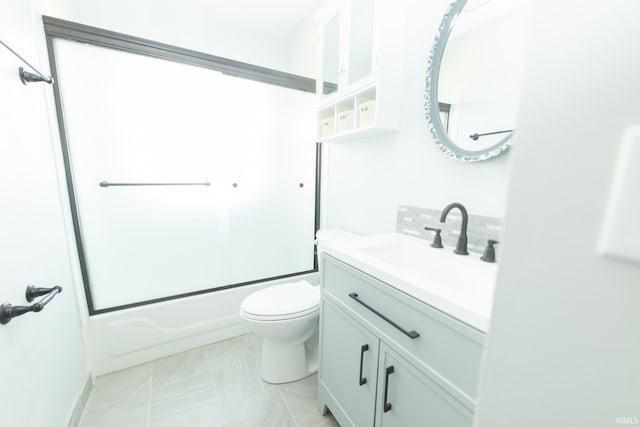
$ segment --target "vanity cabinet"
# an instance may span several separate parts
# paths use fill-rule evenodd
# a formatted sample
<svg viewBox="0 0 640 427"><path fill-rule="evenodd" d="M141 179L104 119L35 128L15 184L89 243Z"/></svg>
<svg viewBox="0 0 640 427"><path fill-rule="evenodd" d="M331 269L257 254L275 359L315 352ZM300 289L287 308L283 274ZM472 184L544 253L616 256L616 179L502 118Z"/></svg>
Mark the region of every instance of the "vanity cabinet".
<svg viewBox="0 0 640 427"><path fill-rule="evenodd" d="M317 90L318 99L317 122L317 142L345 140L397 130L399 118L400 83L399 78L402 65L401 32L397 31L397 24L402 21L403 9L384 0L330 0L316 13L318 57Z"/></svg>
<svg viewBox="0 0 640 427"><path fill-rule="evenodd" d="M471 426L475 409L478 378L485 338L485 334L361 271L326 254L322 258L322 296L320 326L320 359L318 393L320 409L329 408L342 426L414 426L456 427Z"/></svg>
<svg viewBox="0 0 640 427"><path fill-rule="evenodd" d="M320 355L324 366L322 380L327 389L331 390L332 400L338 404L341 412L348 415L351 424L358 426L370 426L374 424L378 360L379 339L331 302L324 300L322 304L322 325L324 337Z"/></svg>
<svg viewBox="0 0 640 427"><path fill-rule="evenodd" d="M382 397L378 401L375 425L387 427L426 426L443 427L468 427L472 425L473 417L473 410L460 402L436 383L430 377L385 344L380 347L379 380L378 395Z"/></svg>

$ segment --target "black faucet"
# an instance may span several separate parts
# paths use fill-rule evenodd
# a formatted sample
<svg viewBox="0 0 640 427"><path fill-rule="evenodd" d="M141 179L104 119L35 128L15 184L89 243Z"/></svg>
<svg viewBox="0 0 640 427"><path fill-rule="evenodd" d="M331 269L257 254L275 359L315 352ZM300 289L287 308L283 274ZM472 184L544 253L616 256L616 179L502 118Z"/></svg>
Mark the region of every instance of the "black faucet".
<svg viewBox="0 0 640 427"><path fill-rule="evenodd" d="M462 255L468 255L467 246L467 236L468 214L466 208L462 204L458 203L452 203L445 207L441 215L440 222L444 223L449 212L454 208L458 208L461 212L462 218L461 228L454 253Z"/></svg>

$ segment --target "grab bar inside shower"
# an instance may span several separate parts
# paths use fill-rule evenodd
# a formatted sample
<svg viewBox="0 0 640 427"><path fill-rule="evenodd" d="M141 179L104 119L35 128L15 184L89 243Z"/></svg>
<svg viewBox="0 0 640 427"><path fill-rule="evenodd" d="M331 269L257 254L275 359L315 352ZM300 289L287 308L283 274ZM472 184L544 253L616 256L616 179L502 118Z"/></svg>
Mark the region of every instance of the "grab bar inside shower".
<svg viewBox="0 0 640 427"><path fill-rule="evenodd" d="M119 183L110 182L106 181L99 182L99 186L105 188L109 187L124 186L209 186L212 184L208 181L202 182L195 182L173 183L131 183L127 182Z"/></svg>

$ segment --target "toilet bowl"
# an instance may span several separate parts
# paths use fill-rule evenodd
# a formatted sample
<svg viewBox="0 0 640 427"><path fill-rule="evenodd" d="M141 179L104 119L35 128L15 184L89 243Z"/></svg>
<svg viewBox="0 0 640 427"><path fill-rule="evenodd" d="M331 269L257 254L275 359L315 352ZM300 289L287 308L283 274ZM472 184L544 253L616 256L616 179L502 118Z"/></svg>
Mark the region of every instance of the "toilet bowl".
<svg viewBox="0 0 640 427"><path fill-rule="evenodd" d="M240 315L247 323L251 331L262 337L261 378L270 383L284 383L298 380L317 372L317 362L308 358L305 343L312 337L317 338L317 333L320 299L319 287L304 281L275 285L255 292L244 299L241 305Z"/></svg>

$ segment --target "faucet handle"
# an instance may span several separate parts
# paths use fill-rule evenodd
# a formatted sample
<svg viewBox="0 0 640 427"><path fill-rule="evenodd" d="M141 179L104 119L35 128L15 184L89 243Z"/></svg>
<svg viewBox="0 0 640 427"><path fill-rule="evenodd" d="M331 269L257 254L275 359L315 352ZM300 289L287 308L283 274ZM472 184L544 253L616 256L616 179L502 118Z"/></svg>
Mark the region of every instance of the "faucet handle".
<svg viewBox="0 0 640 427"><path fill-rule="evenodd" d="M493 263L496 261L495 256L495 252L494 245L500 243L496 240L490 239L487 242L487 247L486 247L482 256L480 259L483 261Z"/></svg>
<svg viewBox="0 0 640 427"><path fill-rule="evenodd" d="M443 248L442 242L441 239L441 229L433 228L425 226L424 229L428 231L434 231L435 233L431 246L435 248Z"/></svg>

